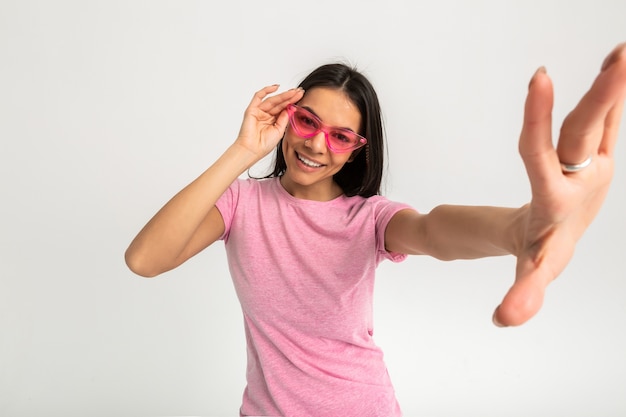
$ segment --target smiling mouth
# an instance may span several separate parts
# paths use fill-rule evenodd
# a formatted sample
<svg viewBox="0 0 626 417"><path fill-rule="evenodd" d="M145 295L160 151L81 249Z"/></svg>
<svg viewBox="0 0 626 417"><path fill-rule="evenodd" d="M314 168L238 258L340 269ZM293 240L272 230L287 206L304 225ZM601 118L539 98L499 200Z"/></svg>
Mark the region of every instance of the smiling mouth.
<svg viewBox="0 0 626 417"><path fill-rule="evenodd" d="M323 165L310 160L303 157L303 156L296 152L296 156L299 161L300 161L305 165L312 168L318 168L323 166Z"/></svg>

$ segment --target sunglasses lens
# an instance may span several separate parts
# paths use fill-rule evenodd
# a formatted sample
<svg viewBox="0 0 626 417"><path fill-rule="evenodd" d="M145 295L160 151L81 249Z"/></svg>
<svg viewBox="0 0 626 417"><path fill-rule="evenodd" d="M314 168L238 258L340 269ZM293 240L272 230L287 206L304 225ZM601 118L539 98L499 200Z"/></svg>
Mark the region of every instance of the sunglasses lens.
<svg viewBox="0 0 626 417"><path fill-rule="evenodd" d="M334 149L343 150L352 149L358 146L360 142L359 137L355 133L348 130L330 130L328 137Z"/></svg>
<svg viewBox="0 0 626 417"><path fill-rule="evenodd" d="M305 111L299 110L294 112L292 120L295 128L298 133L304 136L312 136L316 134L320 129L320 125L318 120L317 120Z"/></svg>

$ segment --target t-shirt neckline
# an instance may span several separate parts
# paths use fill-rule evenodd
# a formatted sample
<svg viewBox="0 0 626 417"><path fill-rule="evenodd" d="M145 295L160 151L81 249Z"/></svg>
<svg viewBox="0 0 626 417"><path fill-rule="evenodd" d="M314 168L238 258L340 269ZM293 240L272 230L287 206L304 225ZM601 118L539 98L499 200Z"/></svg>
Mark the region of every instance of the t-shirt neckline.
<svg viewBox="0 0 626 417"><path fill-rule="evenodd" d="M280 180L281 176L273 178L274 186L278 188L279 194L283 196L287 200L293 203L304 206L329 206L338 205L344 203L348 197L344 193L330 200L325 201L313 200L305 199L296 197L292 195L285 189Z"/></svg>

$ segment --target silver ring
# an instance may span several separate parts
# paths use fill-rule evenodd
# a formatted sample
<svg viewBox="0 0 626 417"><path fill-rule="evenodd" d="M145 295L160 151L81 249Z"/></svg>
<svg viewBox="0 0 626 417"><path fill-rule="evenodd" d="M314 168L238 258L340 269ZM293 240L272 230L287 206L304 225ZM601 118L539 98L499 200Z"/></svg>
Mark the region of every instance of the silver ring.
<svg viewBox="0 0 626 417"><path fill-rule="evenodd" d="M577 172L589 166L592 160L592 156L589 156L589 157L580 163L576 164L569 164L561 162L560 164L561 166L562 171L566 173L570 173Z"/></svg>

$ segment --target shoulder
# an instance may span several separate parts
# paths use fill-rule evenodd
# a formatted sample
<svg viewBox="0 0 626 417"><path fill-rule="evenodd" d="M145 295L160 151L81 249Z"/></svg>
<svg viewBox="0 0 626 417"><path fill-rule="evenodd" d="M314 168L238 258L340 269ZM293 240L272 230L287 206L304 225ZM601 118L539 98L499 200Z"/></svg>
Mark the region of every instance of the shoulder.
<svg viewBox="0 0 626 417"><path fill-rule="evenodd" d="M377 217L386 214L390 217L399 211L405 209L412 209L412 207L408 204L391 200L384 196L379 195L375 195L367 198L357 196L348 198L353 200L354 198L353 205L358 205L371 211Z"/></svg>
<svg viewBox="0 0 626 417"><path fill-rule="evenodd" d="M259 188L260 190L262 180L260 180L249 178L239 178L234 180L220 197L216 203L217 208L223 213L227 211L234 211L241 202L252 197L256 194L259 194Z"/></svg>
<svg viewBox="0 0 626 417"><path fill-rule="evenodd" d="M238 178L230 185L228 191L234 194L239 195L239 194L243 195L259 193L273 189L274 178L267 179L247 178Z"/></svg>

